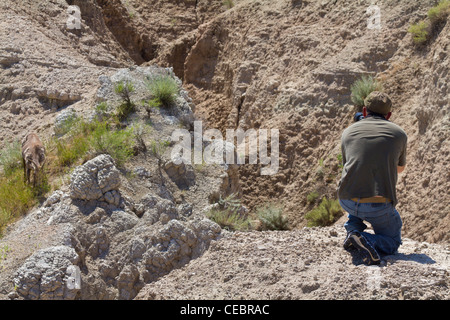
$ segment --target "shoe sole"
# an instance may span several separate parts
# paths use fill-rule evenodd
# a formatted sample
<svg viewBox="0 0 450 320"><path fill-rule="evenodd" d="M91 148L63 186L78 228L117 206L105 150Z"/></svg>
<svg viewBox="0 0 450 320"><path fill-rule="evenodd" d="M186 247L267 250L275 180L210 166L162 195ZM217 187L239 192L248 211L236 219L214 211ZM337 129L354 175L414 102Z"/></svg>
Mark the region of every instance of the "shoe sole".
<svg viewBox="0 0 450 320"><path fill-rule="evenodd" d="M365 250L369 255L370 257L370 259L373 264L377 264L380 263L380 259L381 260L378 254L376 252L376 257L374 252L367 248L365 244L362 243L360 237L356 235L351 235L350 238L352 241L354 246L358 247L357 248Z"/></svg>
<svg viewBox="0 0 450 320"><path fill-rule="evenodd" d="M350 252L358 249L353 245L352 241L351 241L348 236L348 238L346 238L343 244L343 247L346 251Z"/></svg>

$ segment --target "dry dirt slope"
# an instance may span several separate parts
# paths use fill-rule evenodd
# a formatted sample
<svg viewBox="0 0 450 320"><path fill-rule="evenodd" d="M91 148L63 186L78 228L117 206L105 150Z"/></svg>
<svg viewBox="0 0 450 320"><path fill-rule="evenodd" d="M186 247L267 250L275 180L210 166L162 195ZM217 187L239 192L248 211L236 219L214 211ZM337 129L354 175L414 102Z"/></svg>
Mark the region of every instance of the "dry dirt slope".
<svg viewBox="0 0 450 320"><path fill-rule="evenodd" d="M449 250L440 245L421 243L406 238L397 255L386 256L381 267L377 266L368 267L361 264L357 257L353 259L341 246L345 234L341 226L324 228L315 228L284 232L258 232L225 234L221 240L212 242L208 251L201 257L192 261L184 267L176 270L143 288L138 295L137 299L289 299L328 300L365 299L441 299L446 300L450 299Z"/></svg>
<svg viewBox="0 0 450 320"><path fill-rule="evenodd" d="M385 91L392 96L394 103L393 121L403 127L409 136L407 169L399 178L398 188L400 201L398 207L404 219L404 232L411 238L433 242L449 241L450 204L448 194L449 176L440 170L449 171L449 92L448 88L449 62L448 54L450 27L449 19L437 30L432 39L424 48L418 49L413 46L411 36L407 31L410 25L426 18L427 10L435 5L435 1L412 1L408 0L377 2L380 8L382 27L378 30L368 29L366 11L371 1L237 1L235 7L217 16L198 28L194 43L185 60L184 71L185 85L196 103L196 114L214 128L280 128L280 169L277 175L269 177L260 176L257 168L244 165L240 171L245 203L251 207L263 202L276 199L284 204L293 224L299 227L305 226L303 215L314 206L306 204L306 196L313 191L333 198L340 174L337 164L341 131L350 124L355 110L350 100L350 85L362 75L371 74L382 81Z"/></svg>

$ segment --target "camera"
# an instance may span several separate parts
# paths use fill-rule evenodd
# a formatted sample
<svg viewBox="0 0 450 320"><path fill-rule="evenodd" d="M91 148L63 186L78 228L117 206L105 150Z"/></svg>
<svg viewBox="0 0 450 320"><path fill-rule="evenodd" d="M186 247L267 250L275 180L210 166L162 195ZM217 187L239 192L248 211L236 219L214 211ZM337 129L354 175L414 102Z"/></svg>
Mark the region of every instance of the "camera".
<svg viewBox="0 0 450 320"><path fill-rule="evenodd" d="M364 116L362 112L357 112L354 117L354 121L357 122L365 118L364 117Z"/></svg>

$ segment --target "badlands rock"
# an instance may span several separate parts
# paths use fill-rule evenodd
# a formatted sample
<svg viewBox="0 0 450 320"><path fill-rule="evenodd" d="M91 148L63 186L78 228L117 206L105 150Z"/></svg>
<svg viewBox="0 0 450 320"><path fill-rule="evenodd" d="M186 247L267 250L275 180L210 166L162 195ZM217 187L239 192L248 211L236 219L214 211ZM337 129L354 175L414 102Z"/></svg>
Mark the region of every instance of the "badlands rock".
<svg viewBox="0 0 450 320"><path fill-rule="evenodd" d="M88 200L96 200L100 199L104 196L106 196L108 202L115 203L114 196L109 191L117 190L120 186L120 176L119 172L115 166L112 157L108 155L100 155L93 159L88 161L83 165L76 168L71 176L70 195L73 199Z"/></svg>

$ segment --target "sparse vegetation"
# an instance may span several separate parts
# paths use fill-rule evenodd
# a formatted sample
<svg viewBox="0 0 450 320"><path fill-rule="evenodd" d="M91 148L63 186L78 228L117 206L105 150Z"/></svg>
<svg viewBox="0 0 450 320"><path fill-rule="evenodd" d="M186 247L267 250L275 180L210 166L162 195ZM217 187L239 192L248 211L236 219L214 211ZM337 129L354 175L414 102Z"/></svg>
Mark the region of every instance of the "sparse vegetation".
<svg viewBox="0 0 450 320"><path fill-rule="evenodd" d="M132 128L128 128L121 130L114 130L107 122L96 122L94 129L91 134L90 143L96 156L103 153L109 154L114 159L117 166L121 167L133 154L134 137Z"/></svg>
<svg viewBox="0 0 450 320"><path fill-rule="evenodd" d="M5 226L12 221L24 214L38 202L40 196L50 190L46 177L43 177L41 184L34 188L30 185L24 182L23 167L21 166L9 171L7 175L0 176L0 236L1 236Z"/></svg>
<svg viewBox="0 0 450 320"><path fill-rule="evenodd" d="M443 21L445 21L447 17L450 13L450 0L441 0L438 4L430 9L427 14L430 21L433 26Z"/></svg>
<svg viewBox="0 0 450 320"><path fill-rule="evenodd" d="M240 200L236 196L236 194L232 194L224 198L220 198L216 206L207 212L207 217L221 226L221 228L231 231L239 231L250 230L252 226L249 218L247 214L240 212L241 204Z"/></svg>
<svg viewBox="0 0 450 320"><path fill-rule="evenodd" d="M115 93L119 95L124 101L117 107L117 116L120 121L125 120L129 114L135 111L135 104L131 100L131 93L133 93L135 89L132 83L128 81L120 81L114 85L114 89Z"/></svg>
<svg viewBox="0 0 450 320"><path fill-rule="evenodd" d="M108 106L107 102L102 102L98 104L94 107L95 114L98 120L102 121L106 118L110 117L110 114L108 114Z"/></svg>
<svg viewBox="0 0 450 320"><path fill-rule="evenodd" d="M250 230L251 226L250 220L246 217L235 211L228 209L223 210L221 209L213 208L207 213L207 217L211 220L215 222L220 225L220 227L226 230L231 231L239 231Z"/></svg>
<svg viewBox="0 0 450 320"><path fill-rule="evenodd" d="M223 3L224 6L228 9L230 9L234 7L234 1L232 0L224 0Z"/></svg>
<svg viewBox="0 0 450 320"><path fill-rule="evenodd" d="M432 34L436 32L447 18L450 13L450 0L441 0L438 4L430 9L427 14L428 20L423 20L417 23L410 26L408 30L412 35L414 44L419 46L425 44L429 41Z"/></svg>
<svg viewBox="0 0 450 320"><path fill-rule="evenodd" d="M152 155L159 159L162 158L163 155L167 149L167 148L170 144L170 141L166 140L152 140L150 143L150 151Z"/></svg>
<svg viewBox="0 0 450 320"><path fill-rule="evenodd" d="M359 107L363 107L365 98L373 91L381 91L382 87L380 83L375 79L371 76L363 76L354 82L350 88L351 92L351 99L354 104Z"/></svg>
<svg viewBox="0 0 450 320"><path fill-rule="evenodd" d="M338 168L341 169L343 168L343 158L342 154L338 154L337 157L338 164Z"/></svg>
<svg viewBox="0 0 450 320"><path fill-rule="evenodd" d="M153 107L161 105L165 107L170 107L175 103L178 92L178 85L175 80L169 75L162 75L148 80L150 81L147 84L153 99L148 103Z"/></svg>
<svg viewBox="0 0 450 320"><path fill-rule="evenodd" d="M3 167L3 171L0 175L0 237L5 226L9 223L27 212L32 207L36 204L40 197L50 190L50 186L45 172L40 172L39 176L40 182L35 188L25 182L21 152L21 145L17 140L7 144L0 153L0 163Z"/></svg>
<svg viewBox="0 0 450 320"><path fill-rule="evenodd" d="M7 244L6 244L1 247L0 248L0 262L5 259L8 253L12 251L11 250Z"/></svg>
<svg viewBox="0 0 450 320"><path fill-rule="evenodd" d="M308 204L315 203L319 196L319 193L316 191L314 191L308 194L306 199Z"/></svg>
<svg viewBox="0 0 450 320"><path fill-rule="evenodd" d="M334 200L323 197L321 202L319 206L309 212L304 216L307 221L307 227L323 226L327 226L332 224L340 217L342 213L342 209L340 205L338 200Z"/></svg>
<svg viewBox="0 0 450 320"><path fill-rule="evenodd" d="M56 171L60 171L82 159L86 160L88 155L91 157L103 153L110 154L119 166L123 165L125 161L129 159L133 153L134 139L133 128L119 129L114 129L112 125L105 121L99 121L97 120L89 122L81 119L74 124L69 132L63 137L54 140L53 144L50 148L50 152L54 153L55 160L52 168Z"/></svg>
<svg viewBox="0 0 450 320"><path fill-rule="evenodd" d="M10 175L15 169L23 167L22 165L21 143L17 140L6 144L5 148L1 151L0 156L0 164L3 168L5 175Z"/></svg>
<svg viewBox="0 0 450 320"><path fill-rule="evenodd" d="M417 45L419 45L423 44L427 41L429 32L428 33L429 25L424 21L420 21L419 23L411 25L408 31L412 34L413 38L413 42Z"/></svg>
<svg viewBox="0 0 450 320"><path fill-rule="evenodd" d="M287 218L284 214L282 206L272 203L268 203L256 209L256 214L261 223L261 230L289 230L289 222Z"/></svg>

